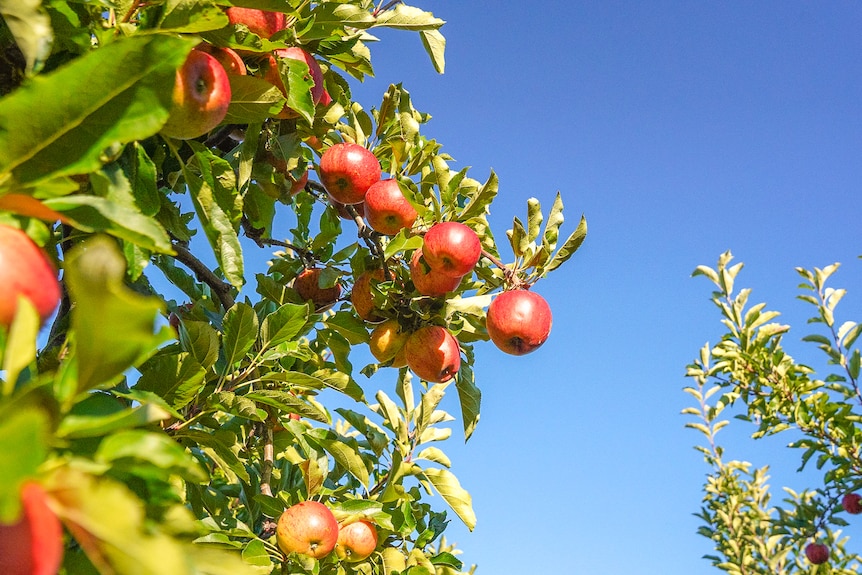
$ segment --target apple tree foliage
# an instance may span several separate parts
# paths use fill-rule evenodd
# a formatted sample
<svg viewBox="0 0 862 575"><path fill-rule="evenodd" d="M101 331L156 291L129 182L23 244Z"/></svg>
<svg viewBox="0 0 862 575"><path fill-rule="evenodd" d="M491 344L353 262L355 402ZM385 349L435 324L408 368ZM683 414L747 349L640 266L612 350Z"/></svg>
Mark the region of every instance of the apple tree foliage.
<svg viewBox="0 0 862 575"><path fill-rule="evenodd" d="M18 516L20 484L33 479L43 484L66 531L65 573L173 574L356 573L453 575L466 569L443 533L454 516L472 529L476 522L469 493L456 477L440 444L451 436L453 416L439 408L446 391L457 393L461 430L468 440L479 421L481 395L474 372L474 343L488 339L483 315L495 292L536 282L567 260L586 237L585 219L563 240L560 196L546 214L534 199L506 235L514 260L506 264L486 218L499 189L495 173L480 181L454 166L441 144L421 133L430 116L416 109L405 86L392 84L374 108L352 101L351 84L373 74L370 49L377 28L417 32L437 72L445 70L443 19L402 2L277 0L0 0L0 223L22 228L51 255L61 273L64 296L53 323L42 330L33 309L23 303L9 330L0 327L0 522ZM350 287L357 274L384 262L393 274L374 288L375 303L395 302L400 320L411 326L444 325L459 339L463 363L454 381L432 384L384 364L359 365L372 326L358 318L346 294L329 309L318 309L300 298L290 281L306 266L322 267L321 284ZM371 148L386 174L397 179L419 214L417 225L390 238L371 232L355 209L343 220L314 178L295 196L288 190L328 147L344 140ZM176 71L200 41L243 51L250 74L230 77L232 99L223 125L197 139L179 141L158 135L169 114ZM326 503L341 522L368 518L380 531L380 546L367 561L355 564L283 554L275 544L275 520L287 506L310 498ZM412 290L406 265L431 222L463 221L480 235L484 257L448 298L422 297ZM303 46L320 62L331 101L316 106L309 96L308 65L298 61L282 62L279 71L289 87L286 94L256 74L261 55L290 46ZM229 22L223 10L231 5L284 12L289 26L267 39ZM253 250L272 258L264 270L249 265ZM299 118L274 119L287 102ZM174 313L176 330L164 320Z"/></svg>
<svg viewBox="0 0 862 575"><path fill-rule="evenodd" d="M699 533L712 540L715 552L705 557L716 567L730 574L857 573L862 563L858 548L841 530L856 519L841 505L844 495L862 490L862 433L860 375L862 359L858 345L862 324L838 318L837 307L846 290L827 286L839 264L811 270L796 269L801 279L799 298L812 306L813 313L808 322L816 327L801 338L825 353L825 367L820 371L793 358L784 341L791 327L775 321L779 312L767 310L765 303L750 304L751 289L738 289L735 284L742 267L728 252L721 255L716 267L698 266L693 275L706 277L716 286L711 299L720 312L725 331L717 345L705 345L686 373L694 383L686 389L695 404L683 411L696 419L686 425L703 435L698 448L709 467L702 507L698 515L702 522ZM785 487L780 502L775 502L768 482L770 466L730 458L718 440L718 432L730 424L729 416L753 426L752 439L764 441L781 434L788 448L798 453L799 471L813 487L802 489ZM826 544L830 554L826 563L814 565L806 558L805 549L811 543Z"/></svg>

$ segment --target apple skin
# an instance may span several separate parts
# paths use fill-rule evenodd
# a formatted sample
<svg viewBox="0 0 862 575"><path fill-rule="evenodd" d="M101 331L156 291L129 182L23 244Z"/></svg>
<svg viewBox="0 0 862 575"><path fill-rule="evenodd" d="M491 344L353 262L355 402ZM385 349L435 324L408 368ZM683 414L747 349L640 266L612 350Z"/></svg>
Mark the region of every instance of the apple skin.
<svg viewBox="0 0 862 575"><path fill-rule="evenodd" d="M58 518L48 507L44 490L37 483L27 482L22 489L22 514L17 522L9 525L0 524L0 572L4 575L56 575L61 565L64 549L62 526Z"/></svg>
<svg viewBox="0 0 862 575"><path fill-rule="evenodd" d="M10 327L17 309L19 295L26 298L34 305L43 325L58 306L61 296L61 291L55 269L41 249L22 230L0 224L0 325Z"/></svg>
<svg viewBox="0 0 862 575"><path fill-rule="evenodd" d="M433 383L440 383L448 381L454 377L460 368L460 348L457 339L445 328L441 326L425 326L412 333L408 338L405 344L405 357L409 368L423 380Z"/></svg>
<svg viewBox="0 0 862 575"><path fill-rule="evenodd" d="M822 543L809 543L805 548L805 555L811 563L817 565L822 564L828 561L830 553L828 546Z"/></svg>
<svg viewBox="0 0 862 575"><path fill-rule="evenodd" d="M500 293L492 302L486 315L486 327L491 340L498 348L506 353L519 356L533 352L547 340L552 326L552 313L546 300L538 294L524 289L517 289Z"/></svg>
<svg viewBox="0 0 862 575"><path fill-rule="evenodd" d="M337 301L341 294L341 286L337 283L333 286L324 288L320 286L320 276L323 268L306 268L297 275L293 283L293 287L304 301L312 300L317 310L330 307Z"/></svg>
<svg viewBox="0 0 862 575"><path fill-rule="evenodd" d="M291 47L283 49L277 49L269 57L264 79L279 88L283 95L287 97L287 90L278 69L277 58L287 58L305 62L309 68L309 72L314 84L311 90L312 101L316 105L320 102L325 91L322 70L318 62L310 53L299 47ZM286 106L275 117L281 119L288 119L300 117L298 113Z"/></svg>
<svg viewBox="0 0 862 575"><path fill-rule="evenodd" d="M168 119L161 131L164 135L178 139L191 139L205 134L220 124L225 117L231 100L231 90L226 70L216 58L205 52L192 49L183 65L177 70L175 84L172 95L172 105Z"/></svg>
<svg viewBox="0 0 862 575"><path fill-rule="evenodd" d="M351 295L351 301L358 316L362 319L368 322L378 322L384 320L376 311L371 290L372 281L381 282L385 280L384 270L378 268L374 270L367 270L363 272L355 279Z"/></svg>
<svg viewBox="0 0 862 575"><path fill-rule="evenodd" d="M462 277L453 277L441 273L429 267L423 257L423 253L422 249L418 249L413 252L409 266L411 278L416 289L420 294L433 297L440 297L455 290L460 284Z"/></svg>
<svg viewBox="0 0 862 575"><path fill-rule="evenodd" d="M257 9L237 7L230 7L225 10L231 25L244 24L253 33L263 38L268 39L277 32L285 28L286 22L286 16L284 13L268 11Z"/></svg>
<svg viewBox="0 0 862 575"><path fill-rule="evenodd" d="M423 250L425 259L430 267L440 273L454 277L461 277L472 271L481 256L481 243L477 235L471 228L459 222L440 222L433 225L426 233L424 237Z"/></svg>
<svg viewBox="0 0 862 575"><path fill-rule="evenodd" d="M357 204L364 201L367 190L381 178L381 167L379 162L372 152L358 144L350 143L337 143L330 147L322 154L319 164L319 175L321 183L333 199L343 204Z"/></svg>
<svg viewBox="0 0 862 575"><path fill-rule="evenodd" d="M353 523L340 526L338 538L335 551L340 560L352 563L357 563L365 560L374 552L378 542L378 535L376 527L370 522L365 520L360 520Z"/></svg>
<svg viewBox="0 0 862 575"><path fill-rule="evenodd" d="M862 496L856 493L847 493L842 498L842 507L847 513L854 514L858 514L862 513Z"/></svg>
<svg viewBox="0 0 862 575"><path fill-rule="evenodd" d="M247 75L247 70L244 62L239 54L230 48L216 46L206 43L201 43L195 49L209 54L218 60L228 74L241 75Z"/></svg>
<svg viewBox="0 0 862 575"><path fill-rule="evenodd" d="M402 351L409 335L406 331L402 330L401 326L396 319L388 319L374 328L370 334L369 347L373 356L381 363L385 363L394 360ZM402 367L403 365L393 365L393 367Z"/></svg>
<svg viewBox="0 0 862 575"><path fill-rule="evenodd" d="M396 234L402 229L412 227L419 214L403 194L398 183L395 179L385 179L377 182L370 186L365 195L364 215L369 225L376 231L384 235L391 236Z"/></svg>
<svg viewBox="0 0 862 575"><path fill-rule="evenodd" d="M337 542L339 529L338 523L331 511L322 503L315 501L305 501L287 508L278 519L276 537L279 548L286 554L295 552L317 559L321 559L333 551Z"/></svg>

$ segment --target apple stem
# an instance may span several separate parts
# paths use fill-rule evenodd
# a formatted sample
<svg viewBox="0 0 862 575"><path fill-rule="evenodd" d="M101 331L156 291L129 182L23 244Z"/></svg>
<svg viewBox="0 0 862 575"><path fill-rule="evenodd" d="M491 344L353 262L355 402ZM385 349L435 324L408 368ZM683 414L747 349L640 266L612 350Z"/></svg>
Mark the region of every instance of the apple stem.
<svg viewBox="0 0 862 575"><path fill-rule="evenodd" d="M377 9L371 14L376 17L382 12L384 12L392 8L403 1L401 0L392 0L384 6L383 4L383 0L381 0L380 4L379 4Z"/></svg>
<svg viewBox="0 0 862 575"><path fill-rule="evenodd" d="M529 287L526 283L520 280L517 276L514 270L505 264L497 257L483 249L481 252L482 256L488 259L503 271L506 283L514 289Z"/></svg>
<svg viewBox="0 0 862 575"><path fill-rule="evenodd" d="M175 259L183 264L196 274L197 278L209 286L214 291L225 311L233 307L235 301L231 293L232 286L217 276L201 261L189 251L187 247L183 243L174 241L173 247L176 253Z"/></svg>

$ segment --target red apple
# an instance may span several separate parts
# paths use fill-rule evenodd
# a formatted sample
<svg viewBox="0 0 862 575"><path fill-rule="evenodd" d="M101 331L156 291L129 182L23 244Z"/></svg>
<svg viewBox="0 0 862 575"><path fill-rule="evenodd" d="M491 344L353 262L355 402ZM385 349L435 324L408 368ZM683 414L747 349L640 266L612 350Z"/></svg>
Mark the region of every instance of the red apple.
<svg viewBox="0 0 862 575"><path fill-rule="evenodd" d="M383 269L379 269L372 270L367 270L363 272L355 279L351 295L351 301L358 316L362 319L369 322L377 322L383 319L376 310L371 289L373 281L380 282L384 281L385 277Z"/></svg>
<svg viewBox="0 0 862 575"><path fill-rule="evenodd" d="M439 326L425 326L414 332L409 336L405 344L405 357L409 368L423 380L433 383L445 382L453 378L460 367L460 349L458 341L446 328Z"/></svg>
<svg viewBox="0 0 862 575"><path fill-rule="evenodd" d="M276 537L279 548L286 554L295 552L318 559L325 557L333 550L337 542L339 526L332 512L322 503L315 501L304 501L286 509L278 519Z"/></svg>
<svg viewBox="0 0 862 575"><path fill-rule="evenodd" d="M409 269L411 278L416 289L420 294L435 297L439 297L455 290L460 284L462 278L449 276L430 268L427 264L422 256L422 250L417 248L412 255Z"/></svg>
<svg viewBox="0 0 862 575"><path fill-rule="evenodd" d="M164 135L179 139L190 139L203 135L217 126L224 118L231 100L231 90L226 71L216 58L200 50L192 50L184 63L177 72L175 84L172 95L172 105L168 119L162 129Z"/></svg>
<svg viewBox="0 0 862 575"><path fill-rule="evenodd" d="M60 301L61 291L56 272L46 256L32 240L22 230L4 225L0 225L0 325L7 327L12 323L17 309L19 296L26 298L33 304L43 323L52 315Z"/></svg>
<svg viewBox="0 0 862 575"><path fill-rule="evenodd" d="M324 89L321 98L319 102L320 105L325 107L332 103L332 98L328 91Z"/></svg>
<svg viewBox="0 0 862 575"><path fill-rule="evenodd" d="M471 228L459 222L441 222L433 225L424 235L423 251L426 261L431 268L441 273L455 277L461 277L472 271L481 256L482 247L478 236Z"/></svg>
<svg viewBox="0 0 862 575"><path fill-rule="evenodd" d="M312 101L316 105L320 102L325 91L322 71L318 62L311 54L299 47L291 47L274 51L274 56L269 56L268 63L264 78L277 87L287 97L287 89L279 72L276 58L288 58L305 62L309 68L309 73L315 85L311 88ZM295 118L299 116L296 112L285 105L283 109L276 117L282 119Z"/></svg>
<svg viewBox="0 0 862 575"><path fill-rule="evenodd" d="M286 22L286 17L285 13L267 11L258 9L235 7L230 7L225 10L231 25L243 24L253 33L263 38L268 39L277 32L285 28Z"/></svg>
<svg viewBox="0 0 862 575"><path fill-rule="evenodd" d="M854 514L858 514L862 513L862 496L856 493L846 493L842 499L842 506L847 513Z"/></svg>
<svg viewBox="0 0 862 575"><path fill-rule="evenodd" d="M370 334L369 347L372 354L379 362L383 363L393 361L393 367L403 367L403 365L394 365L396 357L401 354L409 334L403 330L397 319L388 319L374 328Z"/></svg>
<svg viewBox="0 0 862 575"><path fill-rule="evenodd" d="M828 546L822 543L809 543L805 548L805 555L811 563L817 565L822 564L828 561L830 553Z"/></svg>
<svg viewBox="0 0 862 575"><path fill-rule="evenodd" d="M338 538L335 550L337 555L341 560L353 563L361 562L368 558L374 551L378 542L378 536L376 527L370 522L365 520L360 520L353 523L340 526Z"/></svg>
<svg viewBox="0 0 862 575"><path fill-rule="evenodd" d="M326 150L320 158L319 169L320 181L332 198L337 201L344 204L357 204L364 201L367 190L382 177L380 163L371 151L357 144L351 143L337 143Z"/></svg>
<svg viewBox="0 0 862 575"><path fill-rule="evenodd" d="M500 293L490 304L486 317L486 325L489 336L496 346L504 352L514 355L524 355L538 349L547 339L551 330L552 320L551 310L545 299L533 292L522 289L517 289Z"/></svg>
<svg viewBox="0 0 862 575"><path fill-rule="evenodd" d="M367 190L364 200L365 204L364 213L369 225L376 231L384 235L393 236L402 229L411 227L418 216L417 212L403 194L398 183L395 179L385 179L372 184Z"/></svg>
<svg viewBox="0 0 862 575"><path fill-rule="evenodd" d="M293 286L303 300L311 300L314 304L316 309L326 308L331 306L337 301L341 294L341 287L337 282L334 286L326 287L320 286L322 268L306 268L299 273L294 280Z"/></svg>
<svg viewBox="0 0 862 575"><path fill-rule="evenodd" d="M220 62L227 73L238 75L247 75L246 66L240 55L235 51L230 48L216 46L206 43L201 43L194 49L210 54Z"/></svg>
<svg viewBox="0 0 862 575"><path fill-rule="evenodd" d="M0 572L4 575L56 575L61 566L64 549L62 526L56 515L48 507L44 490L37 483L26 483L22 490L22 514L14 524L0 524Z"/></svg>
<svg viewBox="0 0 862 575"><path fill-rule="evenodd" d="M309 178L309 170L305 170L302 176L298 179L292 181L290 190L292 195L296 194L303 190L308 182Z"/></svg>

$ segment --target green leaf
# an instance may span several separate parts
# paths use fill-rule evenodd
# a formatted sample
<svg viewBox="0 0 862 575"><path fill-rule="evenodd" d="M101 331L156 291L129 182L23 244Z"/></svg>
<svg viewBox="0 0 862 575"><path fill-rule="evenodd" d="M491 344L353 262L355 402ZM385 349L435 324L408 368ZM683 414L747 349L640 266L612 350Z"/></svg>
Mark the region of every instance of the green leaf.
<svg viewBox="0 0 862 575"><path fill-rule="evenodd" d="M35 475L39 466L45 459L48 447L49 419L42 410L32 408L14 409L10 402L5 410L0 411L0 471L0 523L11 523L18 515L20 507L20 486L27 478Z"/></svg>
<svg viewBox="0 0 862 575"><path fill-rule="evenodd" d="M575 231L571 234L550 261L545 268L544 273L552 271L560 266L572 256L582 244L587 234L587 225L585 217L582 216L578 226Z"/></svg>
<svg viewBox="0 0 862 575"><path fill-rule="evenodd" d="M253 400L244 395L238 395L233 392L227 391L221 391L209 397L207 403L208 407L222 411L248 420L261 422L265 420L267 416L266 410L258 407Z"/></svg>
<svg viewBox="0 0 862 575"><path fill-rule="evenodd" d="M443 74L445 70L445 51L446 41L443 35L437 30L422 30L419 32L424 47L431 59L435 69L438 73Z"/></svg>
<svg viewBox="0 0 862 575"><path fill-rule="evenodd" d="M142 374L135 385L135 390L150 391L158 395L170 406L175 409L181 409L194 400L203 388L205 384L206 371L190 353L157 355L146 362L140 369Z"/></svg>
<svg viewBox="0 0 862 575"><path fill-rule="evenodd" d="M289 413L296 413L303 417L328 424L331 423L329 415L315 406L303 400L299 397L287 391L273 390L261 390L250 392L244 396L250 400L277 408L282 411Z"/></svg>
<svg viewBox="0 0 862 575"><path fill-rule="evenodd" d="M45 200L44 205L69 217L76 227L86 232L105 232L130 242L147 250L170 254L174 253L168 234L155 220L142 214L136 207L119 203L103 197L84 195L72 195Z"/></svg>
<svg viewBox="0 0 862 575"><path fill-rule="evenodd" d="M185 320L180 323L179 334L181 345L200 366L206 370L213 366L218 359L219 343L219 335L209 323L200 321Z"/></svg>
<svg viewBox="0 0 862 575"><path fill-rule="evenodd" d="M402 4L398 4L392 9L383 12L377 16L375 26L382 26L404 30L435 30L440 28L445 22L444 20L434 17L432 13L420 9Z"/></svg>
<svg viewBox="0 0 862 575"><path fill-rule="evenodd" d="M368 332L363 321L353 313L344 311L340 311L327 318L324 323L328 327L339 333L353 345L356 345L367 342L369 338Z"/></svg>
<svg viewBox="0 0 862 575"><path fill-rule="evenodd" d="M253 76L230 74L228 76L231 88L231 101L223 123L231 123L246 124L265 121L281 112L287 101L279 89L271 83Z"/></svg>
<svg viewBox="0 0 862 575"><path fill-rule="evenodd" d="M370 12L358 6L350 4L334 2L327 2L323 3L318 3L311 13L315 27L325 30L330 30L334 31L345 26L353 28L367 28L375 24L375 20Z"/></svg>
<svg viewBox="0 0 862 575"><path fill-rule="evenodd" d="M359 480L362 485L367 489L370 481L369 473L354 441L341 440L333 431L322 429L316 429L306 434L306 438L310 443L315 444L331 455L339 465Z"/></svg>
<svg viewBox="0 0 862 575"><path fill-rule="evenodd" d="M143 405L133 408L120 410L109 414L79 415L68 415L62 421L57 431L58 436L70 439L77 438L98 437L114 431L146 426L156 422L168 419L170 415L167 411L154 405Z"/></svg>
<svg viewBox="0 0 862 575"><path fill-rule="evenodd" d="M191 34L204 31L221 29L229 25L229 19L222 8L206 0L172 0L167 2L158 27L163 31L168 30L179 33L186 33Z"/></svg>
<svg viewBox="0 0 862 575"><path fill-rule="evenodd" d="M184 440L198 446L219 467L229 475L228 481L236 481L238 477L247 483L251 480L243 463L232 450L236 439L229 444L226 443L232 434L224 433L215 433L191 429L184 429L176 432L174 436L177 440Z"/></svg>
<svg viewBox="0 0 862 575"><path fill-rule="evenodd" d="M170 337L170 329L166 327L158 334L154 333L157 317L161 316L162 304L158 298L143 296L124 286L125 262L115 243L103 235L89 240L70 251L66 260L64 275L74 305L71 320L78 377L78 392L114 382L127 369L140 363Z"/></svg>
<svg viewBox="0 0 862 575"><path fill-rule="evenodd" d="M475 378L472 369L468 366L463 365L457 374L456 383L456 389L458 393L462 415L463 426L465 435L465 441L469 440L479 422L481 399L481 392L475 384Z"/></svg>
<svg viewBox="0 0 862 575"><path fill-rule="evenodd" d="M472 499L469 493L463 489L454 474L445 469L433 468L422 470L422 474L429 480L441 496L464 523L471 532L476 526L476 517L472 507Z"/></svg>
<svg viewBox="0 0 862 575"><path fill-rule="evenodd" d="M95 460L99 462L114 463L124 460L134 460L147 463L171 473L179 473L187 480L202 483L208 481L208 475L201 468L198 462L181 446L165 434L141 430L129 430L112 434L102 440L95 455Z"/></svg>
<svg viewBox="0 0 862 575"><path fill-rule="evenodd" d="M310 91L314 85L314 81L310 74L308 65L303 61L290 58L279 58L278 63L279 73L287 90L287 106L302 117L310 124L314 122L315 105Z"/></svg>
<svg viewBox="0 0 862 575"><path fill-rule="evenodd" d="M200 176L192 171L187 164L183 166L183 173L191 193L195 209L224 276L235 287L239 288L244 284L242 251L237 232L242 214L242 196L237 192L235 174L233 169L227 161L217 156L198 142L188 141L189 145L194 149Z"/></svg>
<svg viewBox="0 0 862 575"><path fill-rule="evenodd" d="M545 227L542 243L543 248L550 254L556 249L559 233L559 229L564 221L563 210L563 204L561 194L558 192L548 217Z"/></svg>
<svg viewBox="0 0 862 575"><path fill-rule="evenodd" d="M21 372L38 357L36 344L41 325L41 319L31 300L22 296L17 296L18 301L13 322L9 327L8 335L4 346L0 342L0 357L2 361L0 368L5 372L4 377L0 380L2 395L7 396L11 395Z"/></svg>
<svg viewBox="0 0 862 575"><path fill-rule="evenodd" d="M527 231L527 238L529 242L533 242L538 238L543 220L543 215L539 201L535 198L530 198L527 200L528 208Z"/></svg>
<svg viewBox="0 0 862 575"><path fill-rule="evenodd" d="M272 348L286 342L294 340L302 330L308 320L309 308L305 305L286 303L265 317L261 327L260 337L262 349Z"/></svg>
<svg viewBox="0 0 862 575"><path fill-rule="evenodd" d="M29 73L34 71L40 63L47 59L51 52L51 47L53 40L53 33L49 16L42 10L40 0L0 0L0 15L8 27L26 61L26 71Z"/></svg>
<svg viewBox="0 0 862 575"><path fill-rule="evenodd" d="M22 183L63 175L79 174L94 171L102 164L101 153L111 146L147 138L160 130L168 116L176 70L183 62L195 42L178 36L158 35L138 35L118 40L85 55L51 73L37 76L10 95L0 100L0 172ZM74 94L76 97L57 97L58 94Z"/></svg>
<svg viewBox="0 0 862 575"><path fill-rule="evenodd" d="M465 220L483 216L489 212L489 207L497 195L499 184L498 177L493 170L488 179L470 199L468 203L462 212L460 218Z"/></svg>
<svg viewBox="0 0 862 575"><path fill-rule="evenodd" d="M243 358L257 340L258 334L258 319L252 307L247 304L239 302L226 312L223 322L223 337L222 344L225 354L226 363L229 367Z"/></svg>

